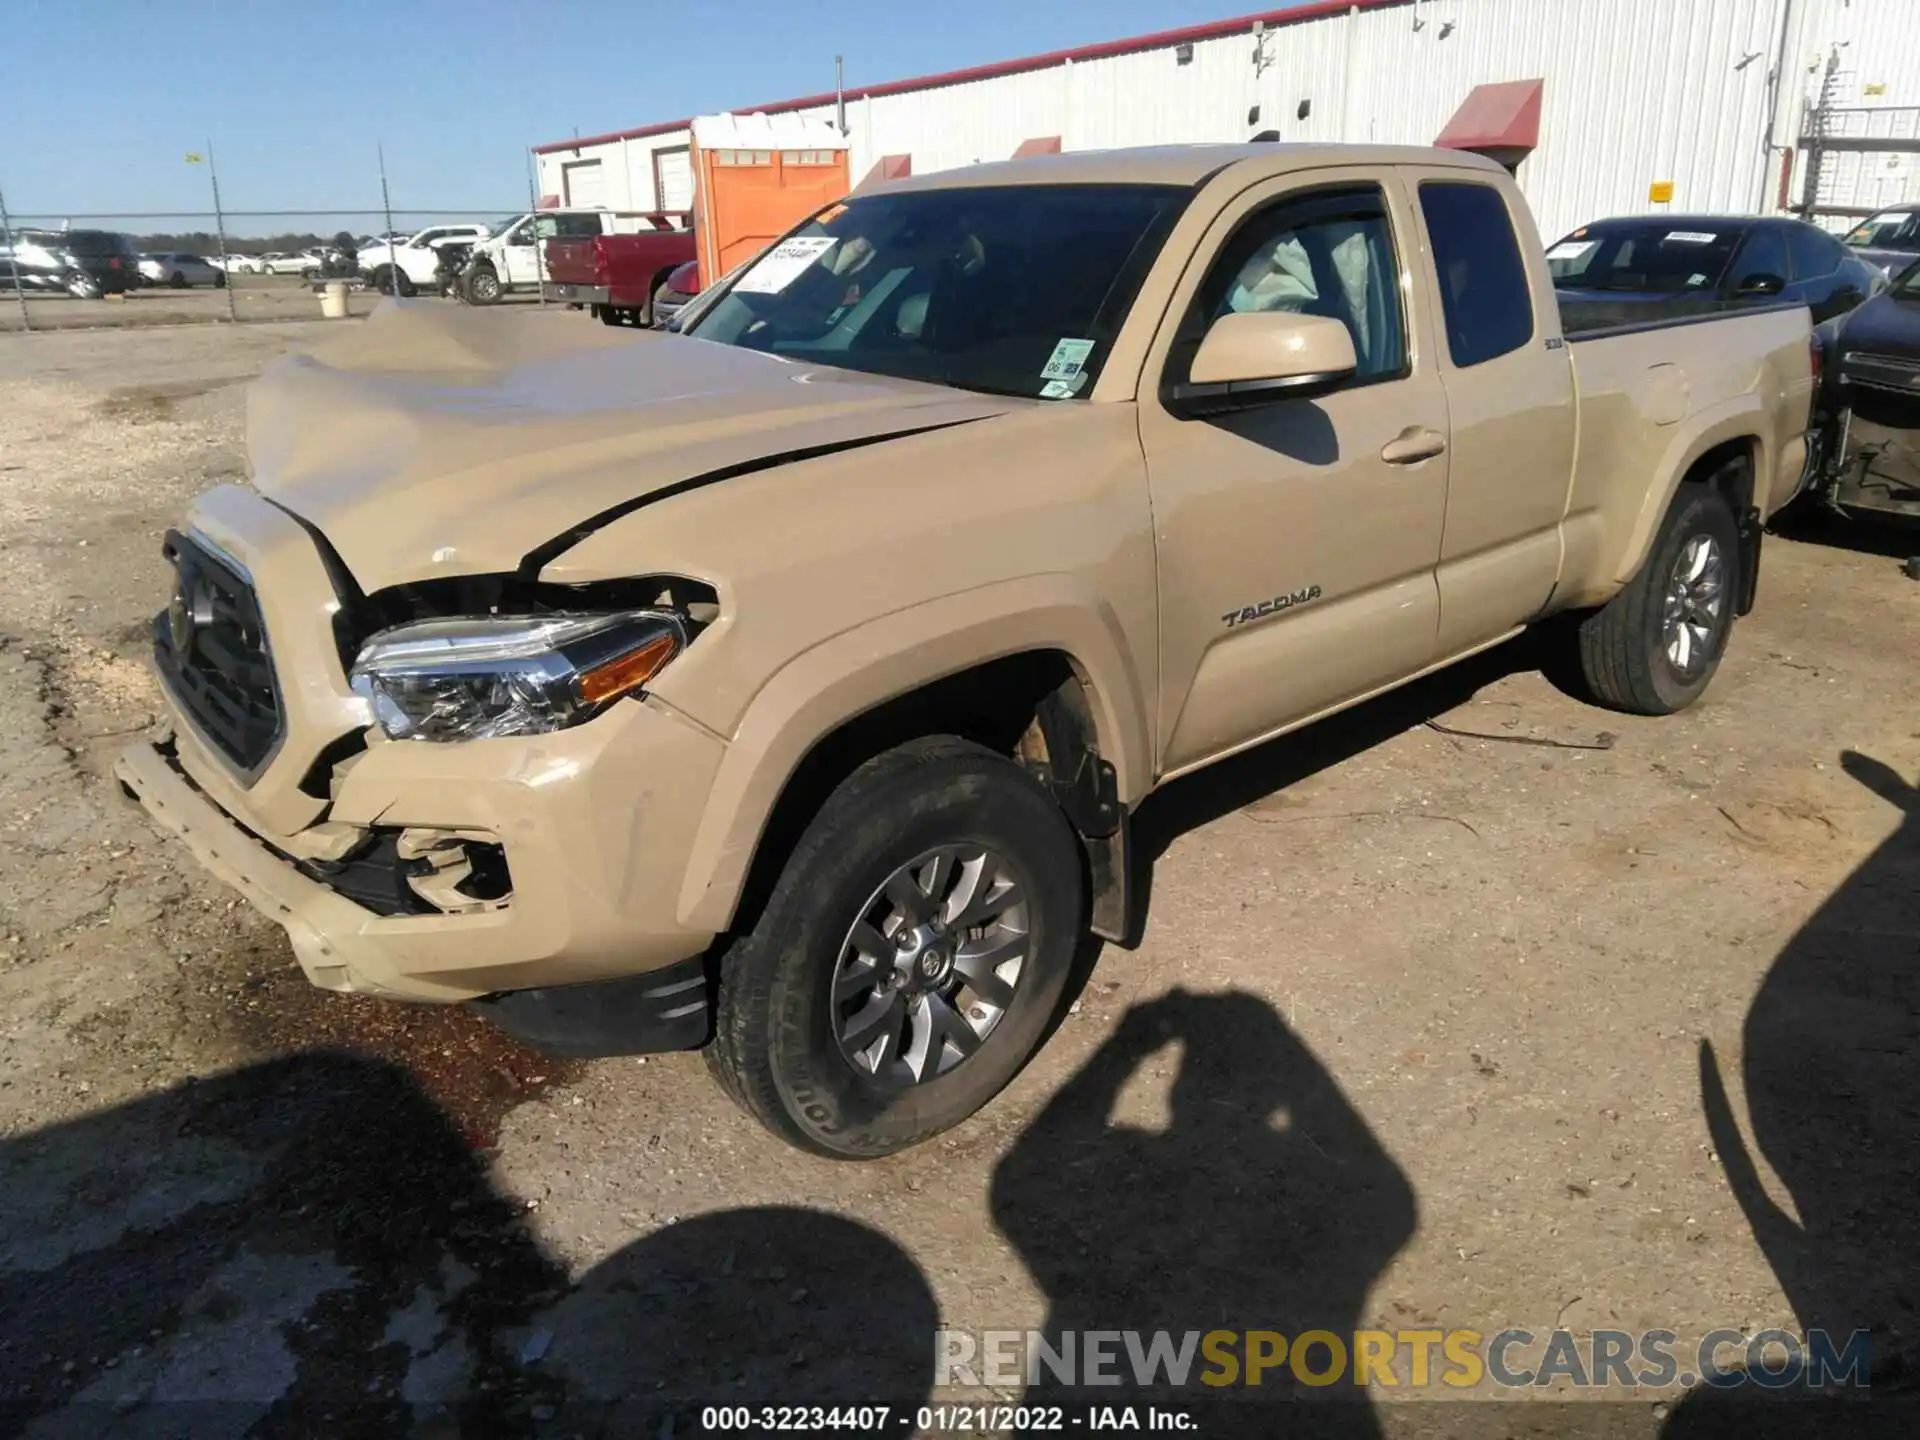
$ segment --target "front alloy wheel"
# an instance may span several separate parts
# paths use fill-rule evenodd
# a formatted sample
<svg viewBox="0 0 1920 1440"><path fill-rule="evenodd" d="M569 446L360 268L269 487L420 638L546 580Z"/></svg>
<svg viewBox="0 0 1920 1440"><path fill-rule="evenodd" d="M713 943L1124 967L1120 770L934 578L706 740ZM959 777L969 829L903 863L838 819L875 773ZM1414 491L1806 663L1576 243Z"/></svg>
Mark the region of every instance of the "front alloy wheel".
<svg viewBox="0 0 1920 1440"><path fill-rule="evenodd" d="M870 1158L895 1153L959 1122L988 1102L1025 1064L1060 1004L1084 928L1085 889L1080 845L1048 789L1008 757L950 735L913 741L868 760L833 791L797 841L753 926L720 955L714 1039L705 1052L710 1071L742 1108L790 1144L838 1158Z"/></svg>
<svg viewBox="0 0 1920 1440"><path fill-rule="evenodd" d="M844 940L831 985L841 1055L860 1073L892 1086L914 1085L947 1073L978 1052L1012 1003L1027 960L1029 943L1026 891L1006 858L982 846L944 846L899 868L875 892Z"/></svg>

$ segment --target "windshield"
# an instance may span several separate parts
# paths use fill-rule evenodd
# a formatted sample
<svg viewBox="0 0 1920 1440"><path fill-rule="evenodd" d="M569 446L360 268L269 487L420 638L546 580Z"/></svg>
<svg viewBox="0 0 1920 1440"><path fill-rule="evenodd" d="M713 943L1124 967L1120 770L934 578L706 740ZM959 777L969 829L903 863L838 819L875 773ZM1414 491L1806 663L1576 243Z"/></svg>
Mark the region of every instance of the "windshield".
<svg viewBox="0 0 1920 1440"><path fill-rule="evenodd" d="M1711 226L1691 221L1673 223L1658 219L1632 223L1615 222L1577 229L1548 250L1547 259L1555 286L1593 290L1674 293L1710 292L1719 286L1744 230L1738 226Z"/></svg>
<svg viewBox="0 0 1920 1440"><path fill-rule="evenodd" d="M486 238L495 238L503 234L522 219L523 215L514 215L495 222L487 229Z"/></svg>
<svg viewBox="0 0 1920 1440"><path fill-rule="evenodd" d="M1846 233L1842 242L1853 248L1916 248L1914 217L1911 211L1890 211L1877 214L1862 222Z"/></svg>
<svg viewBox="0 0 1920 1440"><path fill-rule="evenodd" d="M1090 387L1143 277L1190 192L1184 187L1141 185L960 187L875 195L834 204L769 249L684 327L699 338L803 360L998 394L1070 398Z"/></svg>

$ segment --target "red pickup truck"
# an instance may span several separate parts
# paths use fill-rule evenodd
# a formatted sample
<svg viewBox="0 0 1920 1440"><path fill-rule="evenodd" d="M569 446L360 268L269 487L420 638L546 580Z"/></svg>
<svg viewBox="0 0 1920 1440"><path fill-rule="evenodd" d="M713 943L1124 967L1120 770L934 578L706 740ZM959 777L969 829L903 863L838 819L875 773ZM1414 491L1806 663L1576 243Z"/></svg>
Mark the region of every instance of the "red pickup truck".
<svg viewBox="0 0 1920 1440"><path fill-rule="evenodd" d="M643 218L640 232L575 239L554 238L546 241L547 299L587 307L605 324L650 327L654 322L654 298L677 268L697 258L690 215L685 212L657 212Z"/></svg>

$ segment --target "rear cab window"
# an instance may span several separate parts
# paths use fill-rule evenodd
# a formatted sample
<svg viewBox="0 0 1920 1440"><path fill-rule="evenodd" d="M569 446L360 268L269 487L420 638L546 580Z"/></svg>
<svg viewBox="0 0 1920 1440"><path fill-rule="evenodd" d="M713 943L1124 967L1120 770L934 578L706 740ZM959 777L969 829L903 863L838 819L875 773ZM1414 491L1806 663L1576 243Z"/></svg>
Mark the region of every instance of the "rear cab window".
<svg viewBox="0 0 1920 1440"><path fill-rule="evenodd" d="M1504 198L1493 186L1472 181L1422 180L1418 187L1419 201L1428 234L1438 282L1449 355L1456 368L1467 368L1515 351L1533 339L1535 320L1526 266Z"/></svg>

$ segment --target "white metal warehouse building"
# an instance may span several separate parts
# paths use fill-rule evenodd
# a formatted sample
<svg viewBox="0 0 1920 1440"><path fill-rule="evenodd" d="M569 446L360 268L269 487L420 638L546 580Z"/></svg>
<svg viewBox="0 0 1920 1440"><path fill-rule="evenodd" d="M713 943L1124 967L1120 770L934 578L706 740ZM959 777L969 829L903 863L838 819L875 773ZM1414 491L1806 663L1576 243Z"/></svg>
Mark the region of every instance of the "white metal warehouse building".
<svg viewBox="0 0 1920 1440"><path fill-rule="evenodd" d="M1240 141L1271 131L1281 140L1431 143L1478 84L1541 81L1537 146L1517 171L1547 240L1594 217L1643 211L1758 212L1800 199L1799 139L1824 85L1829 105L1869 108L1847 115L1850 128L1913 136L1920 113L1920 0L1319 0L1280 10L934 75L749 106L716 94L713 111L791 113L844 122L854 180L875 172L924 174L1034 150L1083 150L1168 142ZM641 210L691 207L688 119L535 146L542 202ZM1819 173L1820 199L1838 206L1871 207L1920 199L1920 156L1905 154L1834 156Z"/></svg>

